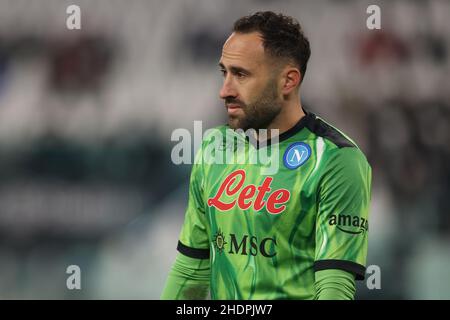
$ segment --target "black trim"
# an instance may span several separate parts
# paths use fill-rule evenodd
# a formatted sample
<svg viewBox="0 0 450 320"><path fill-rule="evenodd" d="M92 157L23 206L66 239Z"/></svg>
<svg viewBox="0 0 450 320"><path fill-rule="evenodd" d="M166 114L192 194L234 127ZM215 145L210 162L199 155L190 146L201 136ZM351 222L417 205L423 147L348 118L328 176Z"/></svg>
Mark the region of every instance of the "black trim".
<svg viewBox="0 0 450 320"><path fill-rule="evenodd" d="M312 132L317 135L324 138L329 140L335 144L338 148L349 147L355 147L357 146L348 139L341 133L333 127L321 119L317 118L313 113L312 116L307 119L306 127Z"/></svg>
<svg viewBox="0 0 450 320"><path fill-rule="evenodd" d="M181 253L189 257L197 259L209 259L210 255L210 250L208 249L204 249L192 248L185 245L179 241L178 240L177 250Z"/></svg>
<svg viewBox="0 0 450 320"><path fill-rule="evenodd" d="M279 135L279 142L281 142L288 139L296 134L303 129L310 120L310 118L314 116L314 114L307 112L304 108L303 110L306 116L304 116L291 128L284 132Z"/></svg>
<svg viewBox="0 0 450 320"><path fill-rule="evenodd" d="M314 262L314 271L317 271L329 269L338 269L347 271L355 274L356 280L364 280L365 276L365 272L366 268L364 266L354 262L345 260L327 259L329 260L319 260Z"/></svg>
<svg viewBox="0 0 450 320"><path fill-rule="evenodd" d="M278 142L280 143L290 138L306 127L313 133L330 141L335 144L338 148L349 147L358 147L335 128L323 120L318 118L314 113L309 112L302 107L302 109L305 114L295 125L286 131L282 133L278 136ZM248 143L251 143L257 150L261 147L259 143L255 138L251 138L246 135L245 137ZM271 139L269 139L261 146L269 146L272 144ZM226 126L229 127L228 123Z"/></svg>

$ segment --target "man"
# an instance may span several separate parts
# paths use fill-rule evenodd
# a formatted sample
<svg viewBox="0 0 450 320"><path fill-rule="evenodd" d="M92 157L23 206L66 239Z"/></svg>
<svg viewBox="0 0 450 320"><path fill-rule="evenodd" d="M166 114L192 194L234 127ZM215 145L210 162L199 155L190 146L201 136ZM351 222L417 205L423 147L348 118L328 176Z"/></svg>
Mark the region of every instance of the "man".
<svg viewBox="0 0 450 320"><path fill-rule="evenodd" d="M278 129L278 136L272 133L262 147L262 136L258 135L256 144L251 143L251 139L241 139L250 153L264 147L272 154L278 155L279 165L278 171L271 175L261 174L261 164L207 164L201 161L194 164L191 175L188 207L178 243L178 255L167 280L161 299L203 299L210 293L212 299L354 299L356 279L364 279L368 240L368 211L370 199L371 169L360 149L345 135L312 113L306 111L301 105L299 88L304 77L310 53L309 43L297 21L287 16L270 12L259 12L235 21L233 32L224 44L219 65L225 78L220 93L228 112L228 125L216 129L228 136L239 129ZM198 154L200 159L214 141L206 136Z"/></svg>

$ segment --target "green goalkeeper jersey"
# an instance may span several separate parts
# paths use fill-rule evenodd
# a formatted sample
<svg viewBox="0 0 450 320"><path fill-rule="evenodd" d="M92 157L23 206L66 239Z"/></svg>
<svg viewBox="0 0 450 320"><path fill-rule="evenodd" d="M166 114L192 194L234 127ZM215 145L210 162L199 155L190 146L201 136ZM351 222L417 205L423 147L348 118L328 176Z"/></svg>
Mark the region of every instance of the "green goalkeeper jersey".
<svg viewBox="0 0 450 320"><path fill-rule="evenodd" d="M371 184L371 169L364 155L352 140L317 116L308 112L295 126L265 144L259 144L248 136L225 126L217 127L204 138L191 172L188 205L178 244L178 251L187 256L200 259L209 259L211 268L210 290L212 299L312 299L315 295L315 271L327 269L341 269L353 273L357 280L364 279L368 242L368 219Z"/></svg>

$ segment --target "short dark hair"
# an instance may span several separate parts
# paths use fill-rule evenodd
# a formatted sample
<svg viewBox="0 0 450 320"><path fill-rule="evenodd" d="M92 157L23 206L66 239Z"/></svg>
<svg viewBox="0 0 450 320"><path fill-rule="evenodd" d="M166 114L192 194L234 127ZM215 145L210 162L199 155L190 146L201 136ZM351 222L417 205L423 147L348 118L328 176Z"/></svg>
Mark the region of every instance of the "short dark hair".
<svg viewBox="0 0 450 320"><path fill-rule="evenodd" d="M263 12L257 12L251 15L245 16L237 20L234 24L233 31L239 33L259 32L262 36L264 49L273 57L280 57L287 58L297 64L302 75L302 82L307 68L307 64L311 54L309 41L305 35L298 21L292 17L281 14L277 14L271 11L265 11Z"/></svg>

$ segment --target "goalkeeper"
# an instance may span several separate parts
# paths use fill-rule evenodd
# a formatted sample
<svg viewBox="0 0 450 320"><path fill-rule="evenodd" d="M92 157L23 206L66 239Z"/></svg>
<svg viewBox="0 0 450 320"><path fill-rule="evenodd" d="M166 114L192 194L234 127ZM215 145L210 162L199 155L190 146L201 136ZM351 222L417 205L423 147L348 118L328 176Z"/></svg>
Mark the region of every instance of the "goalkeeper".
<svg viewBox="0 0 450 320"><path fill-rule="evenodd" d="M224 77L220 95L228 112L228 124L215 128L215 133L204 138L191 172L188 205L177 248L179 252L169 273L161 299L203 299L209 296L213 299L354 299L355 281L364 279L368 242L368 220L371 186L371 169L363 153L351 139L319 117L302 106L300 92L310 54L310 45L298 22L291 17L271 12L259 12L236 20L231 34L223 46L219 67ZM217 143L217 132L223 137L223 144L214 150L230 150L235 153L240 152L233 147L235 141L243 144L247 153L265 150L279 165L275 173L261 174L265 164L243 163L218 164L204 161ZM278 134L272 134L265 140L258 134L254 140L238 130L278 129Z"/></svg>

